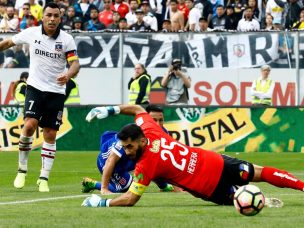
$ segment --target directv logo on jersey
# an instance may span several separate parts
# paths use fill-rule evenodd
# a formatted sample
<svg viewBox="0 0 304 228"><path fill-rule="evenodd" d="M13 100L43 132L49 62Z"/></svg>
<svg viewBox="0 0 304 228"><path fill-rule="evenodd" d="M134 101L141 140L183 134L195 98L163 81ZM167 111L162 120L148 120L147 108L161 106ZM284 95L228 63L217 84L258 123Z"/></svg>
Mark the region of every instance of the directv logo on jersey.
<svg viewBox="0 0 304 228"><path fill-rule="evenodd" d="M62 51L63 46L62 43L63 42L56 42L55 47L55 51L59 52Z"/></svg>
<svg viewBox="0 0 304 228"><path fill-rule="evenodd" d="M37 54L43 56L49 57L54 59L62 57L61 56L61 54L53 53L52 53L45 51L37 49L35 49L35 54Z"/></svg>

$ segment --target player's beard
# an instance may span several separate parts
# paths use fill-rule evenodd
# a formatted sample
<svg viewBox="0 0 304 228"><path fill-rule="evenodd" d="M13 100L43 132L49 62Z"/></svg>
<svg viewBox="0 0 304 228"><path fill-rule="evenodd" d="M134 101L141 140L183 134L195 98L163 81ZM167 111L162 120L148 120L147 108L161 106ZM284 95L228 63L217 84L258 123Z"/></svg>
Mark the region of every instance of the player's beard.
<svg viewBox="0 0 304 228"><path fill-rule="evenodd" d="M134 161L137 162L141 157L143 153L143 148L140 146L139 146L136 152L136 155Z"/></svg>

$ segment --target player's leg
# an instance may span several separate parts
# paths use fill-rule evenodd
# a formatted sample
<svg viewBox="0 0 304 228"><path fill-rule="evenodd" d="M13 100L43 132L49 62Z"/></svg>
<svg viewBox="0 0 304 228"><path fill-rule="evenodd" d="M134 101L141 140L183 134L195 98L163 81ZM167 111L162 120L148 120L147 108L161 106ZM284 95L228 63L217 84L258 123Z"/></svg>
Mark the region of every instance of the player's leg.
<svg viewBox="0 0 304 228"><path fill-rule="evenodd" d="M24 125L19 140L19 153L18 172L16 177L14 181L14 188L23 188L25 184L25 179L28 169L28 162L29 154L32 148L33 137L32 137L34 133L38 126L38 121L40 118L40 113L41 92L37 90L30 86L28 86L26 94L24 109Z"/></svg>
<svg viewBox="0 0 304 228"><path fill-rule="evenodd" d="M38 125L43 128L43 136L44 140L41 151L41 158L42 164L39 179L37 180L37 184L40 192L49 192L48 182L50 173L54 162L56 151L56 135L62 122L63 111L64 105L65 96L62 94L48 93L44 93L44 97L43 110L42 117Z"/></svg>
<svg viewBox="0 0 304 228"><path fill-rule="evenodd" d="M291 174L286 171L282 170L272 167L261 167L263 166L254 165L254 176L252 181L255 182L262 182L260 181L266 182L277 187L284 188L289 188L297 190L304 191L304 182L300 180Z"/></svg>

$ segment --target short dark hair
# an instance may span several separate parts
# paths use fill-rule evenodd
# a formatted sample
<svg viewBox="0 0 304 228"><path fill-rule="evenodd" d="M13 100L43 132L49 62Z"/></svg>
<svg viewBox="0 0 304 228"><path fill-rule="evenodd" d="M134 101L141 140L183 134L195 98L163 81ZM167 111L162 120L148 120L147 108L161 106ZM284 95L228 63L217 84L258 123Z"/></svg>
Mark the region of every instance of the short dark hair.
<svg viewBox="0 0 304 228"><path fill-rule="evenodd" d="M133 141L142 137L144 137L144 134L140 127L133 123L125 126L118 132L117 136L119 140L123 140L124 141L128 139L129 138Z"/></svg>
<svg viewBox="0 0 304 228"><path fill-rule="evenodd" d="M29 73L27 72L22 72L20 76L20 80L25 79L27 79L29 75Z"/></svg>
<svg viewBox="0 0 304 228"><path fill-rule="evenodd" d="M55 3L54 2L50 2L46 4L43 9L43 13L45 10L45 9L49 7L50 8L56 9L56 7L59 11L60 10L59 6Z"/></svg>
<svg viewBox="0 0 304 228"><path fill-rule="evenodd" d="M146 108L146 110L148 113L153 112L162 112L163 114L163 110L162 106L158 105L149 104Z"/></svg>

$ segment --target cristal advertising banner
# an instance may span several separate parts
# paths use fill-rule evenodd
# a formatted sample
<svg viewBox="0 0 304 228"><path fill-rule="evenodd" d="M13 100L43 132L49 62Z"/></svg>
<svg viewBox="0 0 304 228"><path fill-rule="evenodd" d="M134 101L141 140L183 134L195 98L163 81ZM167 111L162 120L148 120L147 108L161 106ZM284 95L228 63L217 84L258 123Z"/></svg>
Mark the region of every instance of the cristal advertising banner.
<svg viewBox="0 0 304 228"><path fill-rule="evenodd" d="M218 107L206 108L194 106L190 107L164 107L165 119L165 126L172 137L181 142L191 146L201 147L208 150L238 152L304 152L304 135L302 134L304 125L303 121L304 115L303 108L216 108ZM134 118L130 116L120 115L101 120L95 120L90 123L85 122L85 116L92 107L88 106L84 107L69 107L64 110L63 124L58 134L57 149L65 151L94 151L99 150L100 135L107 130L118 130L126 124L133 122ZM2 107L0 113L0 151L18 151L18 142L23 122L23 117L21 108L9 106L11 107ZM41 128L34 134L34 139L33 148L39 148L42 144L42 139Z"/></svg>

